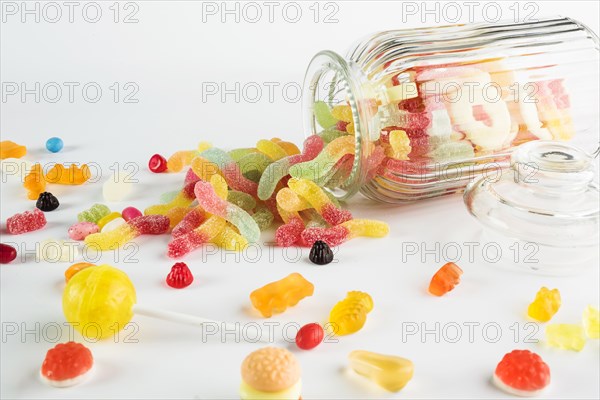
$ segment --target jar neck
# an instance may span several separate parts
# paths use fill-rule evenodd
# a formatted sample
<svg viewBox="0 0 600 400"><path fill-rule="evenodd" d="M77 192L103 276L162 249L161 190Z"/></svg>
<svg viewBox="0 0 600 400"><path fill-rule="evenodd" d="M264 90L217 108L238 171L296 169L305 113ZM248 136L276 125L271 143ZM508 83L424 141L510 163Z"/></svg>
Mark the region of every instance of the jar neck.
<svg viewBox="0 0 600 400"><path fill-rule="evenodd" d="M368 177L368 159L373 147L371 138L379 135L379 127L374 117L369 118L369 98L373 98L373 91L370 83L361 70L351 61L345 59L333 51L321 51L312 58L306 73L303 88L303 116L305 135L308 136L318 134L320 129L312 106L319 101L325 102L331 107L342 104L346 104L350 107L354 132L354 158L349 176L337 187L326 187L332 194L340 200L347 200L357 193L366 182Z"/></svg>

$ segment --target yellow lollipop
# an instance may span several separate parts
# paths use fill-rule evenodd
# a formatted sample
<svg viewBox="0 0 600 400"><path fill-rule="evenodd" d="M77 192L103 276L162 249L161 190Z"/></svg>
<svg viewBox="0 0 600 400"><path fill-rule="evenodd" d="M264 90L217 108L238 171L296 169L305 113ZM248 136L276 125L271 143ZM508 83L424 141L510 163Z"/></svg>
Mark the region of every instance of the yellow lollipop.
<svg viewBox="0 0 600 400"><path fill-rule="evenodd" d="M136 293L133 284L125 273L108 265L101 265L91 268L87 268L74 275L67 284L63 293L63 311L68 322L85 337L99 339L103 339L111 336L123 329L133 316L133 307L136 302Z"/></svg>
<svg viewBox="0 0 600 400"><path fill-rule="evenodd" d="M123 271L108 265L101 265L83 269L70 278L63 292L63 311L67 321L79 332L85 337L91 339L104 339L114 335L126 326L135 314L168 321L202 327L207 324L212 324L211 334L218 332L236 332L241 335L242 330L239 323L230 323L174 312L143 307L136 304L136 293L135 288L129 278ZM261 328L256 327L258 335L248 334L252 338L259 337L259 341L266 340Z"/></svg>

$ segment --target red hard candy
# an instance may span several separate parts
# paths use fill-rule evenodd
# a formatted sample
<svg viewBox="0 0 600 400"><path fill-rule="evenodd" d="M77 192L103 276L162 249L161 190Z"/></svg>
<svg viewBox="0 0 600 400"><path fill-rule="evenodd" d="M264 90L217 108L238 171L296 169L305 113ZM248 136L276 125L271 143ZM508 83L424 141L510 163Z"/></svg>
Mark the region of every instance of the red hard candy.
<svg viewBox="0 0 600 400"><path fill-rule="evenodd" d="M9 245L5 244L1 243L3 244L0 244L0 264L5 264L9 263L15 259L17 255L17 252L15 248Z"/></svg>
<svg viewBox="0 0 600 400"><path fill-rule="evenodd" d="M324 336L324 330L319 324L315 323L309 323L311 324L304 325L298 332L295 339L296 344L298 348L305 350L309 350L314 348L320 344L323 340Z"/></svg>

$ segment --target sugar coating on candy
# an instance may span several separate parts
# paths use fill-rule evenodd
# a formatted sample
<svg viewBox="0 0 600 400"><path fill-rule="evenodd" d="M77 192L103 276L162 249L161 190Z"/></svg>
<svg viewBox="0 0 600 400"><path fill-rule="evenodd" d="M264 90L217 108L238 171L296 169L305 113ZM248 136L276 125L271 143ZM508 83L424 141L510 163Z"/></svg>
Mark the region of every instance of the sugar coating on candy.
<svg viewBox="0 0 600 400"><path fill-rule="evenodd" d="M7 264L11 262L15 259L16 259L17 253L16 249L8 244L0 243L0 264Z"/></svg>
<svg viewBox="0 0 600 400"><path fill-rule="evenodd" d="M311 161L303 162L297 164L291 167L289 171L294 178L301 178L313 180L316 180L328 174L335 165L336 162L344 156L348 154L354 154L355 148L355 140L353 136L343 136L334 140L326 146L322 152Z"/></svg>
<svg viewBox="0 0 600 400"><path fill-rule="evenodd" d="M311 181L304 179L289 179L288 184L290 189L310 203L322 216L327 222L333 225L337 225L353 218L350 212L342 210L336 207L325 193L318 185Z"/></svg>
<svg viewBox="0 0 600 400"><path fill-rule="evenodd" d="M360 330L366 322L367 314L371 312L373 308L373 301L371 297L368 293L357 291L352 291L347 293L346 298L335 305L332 309L329 316L329 322L333 328L333 332L337 335L345 335L354 333Z"/></svg>
<svg viewBox="0 0 600 400"><path fill-rule="evenodd" d="M93 357L91 351L82 344L70 341L70 342L58 344L53 348L48 351L41 367L40 374L44 381L53 386L60 387L65 387L74 385L82 381L82 378L93 368Z"/></svg>
<svg viewBox="0 0 600 400"><path fill-rule="evenodd" d="M567 350L580 351L584 348L586 341L583 326L576 324L551 324L546 326L546 341L549 346Z"/></svg>
<svg viewBox="0 0 600 400"><path fill-rule="evenodd" d="M132 219L137 217L142 216L142 212L136 208L134 207L126 207L121 213L122 218L126 221L128 221Z"/></svg>
<svg viewBox="0 0 600 400"><path fill-rule="evenodd" d="M230 190L227 196L227 200L233 204L234 204L248 212L252 211L256 206L256 200L251 196L243 192L236 191L234 190Z"/></svg>
<svg viewBox="0 0 600 400"><path fill-rule="evenodd" d="M412 149L410 145L410 140L407 135L405 131L401 130L394 130L389 133L389 142L391 147L387 153L386 151L386 156L392 157L399 160L407 160L410 153L411 153Z"/></svg>
<svg viewBox="0 0 600 400"><path fill-rule="evenodd" d="M278 191L276 196L277 204L278 206L287 211L300 211L312 208L312 205L303 198L297 195L294 191L289 188L285 187Z"/></svg>
<svg viewBox="0 0 600 400"><path fill-rule="evenodd" d="M589 304L584 311L582 319L584 329L588 338L593 339L600 339L600 311L596 308Z"/></svg>
<svg viewBox="0 0 600 400"><path fill-rule="evenodd" d="M321 101L317 101L313 103L313 112L318 123L323 129L328 129L335 125L338 121L331 113L331 109L325 102Z"/></svg>
<svg viewBox="0 0 600 400"><path fill-rule="evenodd" d="M173 238L173 239L168 245L167 255L172 258L178 258L192 251L215 238L226 226L226 221L222 218L214 215L210 217L198 227L189 232Z"/></svg>
<svg viewBox="0 0 600 400"><path fill-rule="evenodd" d="M94 233L98 233L100 229L96 224L91 222L83 221L72 225L68 230L68 234L71 239L76 240L83 240L89 235Z"/></svg>
<svg viewBox="0 0 600 400"><path fill-rule="evenodd" d="M79 223L84 221L96 223L102 218L110 213L111 211L109 207L105 205L101 204L95 204L87 210L80 212L77 216Z"/></svg>
<svg viewBox="0 0 600 400"><path fill-rule="evenodd" d="M321 215L326 221L332 225L338 225L342 223L346 222L352 219L352 215L349 211L340 209L336 207L332 203L326 204L321 208Z"/></svg>
<svg viewBox="0 0 600 400"><path fill-rule="evenodd" d="M147 215L143 216L139 216L127 222L132 227L141 235L145 235L149 234L154 235L162 234L168 232L170 223L169 218L165 216L161 215Z"/></svg>
<svg viewBox="0 0 600 400"><path fill-rule="evenodd" d="M174 207L166 212L164 216L168 218L169 222L169 230L173 229L176 226L182 221L185 216L189 211L189 207Z"/></svg>
<svg viewBox="0 0 600 400"><path fill-rule="evenodd" d="M299 273L293 273L280 280L273 282L253 291L250 295L250 299L254 308L258 310L264 317L270 317L275 313L282 313L289 307L294 306L305 297L312 296L314 291L314 285L308 281Z"/></svg>
<svg viewBox="0 0 600 400"><path fill-rule="evenodd" d="M436 296L441 296L454 289L460 282L460 277L463 273L462 269L452 262L450 262L445 264L436 272L432 278L428 289L430 293Z"/></svg>
<svg viewBox="0 0 600 400"><path fill-rule="evenodd" d="M173 229L171 233L172 237L177 237L189 232L198 227L206 220L207 214L201 208L197 207L190 210L183 218Z"/></svg>
<svg viewBox="0 0 600 400"><path fill-rule="evenodd" d="M346 131L342 131L337 129L328 129L319 133L319 135L322 139L325 144L328 144L334 140L340 137L347 135ZM348 124L342 121L344 125L344 129L346 129L346 125Z"/></svg>
<svg viewBox="0 0 600 400"><path fill-rule="evenodd" d="M162 155L158 154L154 154L149 160L148 165L148 167L151 172L158 173L165 172L167 169L167 160Z"/></svg>
<svg viewBox="0 0 600 400"><path fill-rule="evenodd" d="M528 316L538 321L543 322L548 322L559 309L561 305L561 298L560 293L557 288L551 290L543 286L537 293L535 298L528 308Z"/></svg>
<svg viewBox="0 0 600 400"><path fill-rule="evenodd" d="M258 186L255 182L251 181L244 177L238 165L227 153L222 150L214 148L212 148L205 151L200 154L203 157L219 166L230 188L236 190L244 192L254 196L256 195Z"/></svg>
<svg viewBox="0 0 600 400"><path fill-rule="evenodd" d="M272 196L277 184L281 181L284 176L288 175L289 171L292 166L303 162L307 162L315 158L322 151L324 144L322 139L316 135L310 135L305 141L303 151L301 154L289 156L281 159L273 163L267 167L259 182L258 191L258 197L263 200L264 200Z"/></svg>
<svg viewBox="0 0 600 400"><path fill-rule="evenodd" d="M548 365L544 362L540 356L528 350L515 350L506 354L497 366L494 373L493 380L496 385L501 389L506 391L511 394L522 396L532 396L538 394L550 384L551 377Z"/></svg>
<svg viewBox="0 0 600 400"><path fill-rule="evenodd" d="M21 234L37 230L43 228L46 224L46 219L44 213L36 207L34 210L16 214L6 220L6 228L9 233L14 235Z"/></svg>
<svg viewBox="0 0 600 400"><path fill-rule="evenodd" d="M239 232L250 242L256 242L260 236L260 229L252 217L245 211L239 207L220 198L216 194L214 189L211 184L207 182L199 181L195 187L195 193L199 204L208 212L226 219L238 228Z"/></svg>
<svg viewBox="0 0 600 400"><path fill-rule="evenodd" d="M312 349L316 347L323 341L324 335L324 330L319 324L315 323L311 323L305 325L299 329L295 338L295 342L298 348L304 350L308 350Z"/></svg>
<svg viewBox="0 0 600 400"><path fill-rule="evenodd" d="M302 232L301 237L304 243L311 246L317 241L322 241L326 243L331 247L337 246L346 241L349 237L349 231L344 226L339 225L329 228L323 228L315 227L306 229Z"/></svg>
<svg viewBox="0 0 600 400"><path fill-rule="evenodd" d="M189 150L185 151L178 151L173 154L169 158L167 162L167 169L172 172L179 172L186 166L191 165L192 161L199 153L198 151L194 150Z"/></svg>
<svg viewBox="0 0 600 400"><path fill-rule="evenodd" d="M52 211L59 207L60 204L57 198L51 193L47 192L42 192L39 196L36 202L36 207L41 210L45 212Z"/></svg>
<svg viewBox="0 0 600 400"><path fill-rule="evenodd" d="M57 137L52 137L47 140L45 145L47 150L53 153L57 153L57 152L61 151L64 145L63 140Z"/></svg>
<svg viewBox="0 0 600 400"><path fill-rule="evenodd" d="M172 266L171 270L166 278L166 282L168 286L178 289L184 288L188 286L193 282L194 278L189 268L186 264L182 262L178 262Z"/></svg>
<svg viewBox="0 0 600 400"><path fill-rule="evenodd" d="M305 228L304 224L301 218L293 218L283 225L279 226L276 231L275 236L277 245L283 247L287 247L291 246L299 241L301 237L301 235Z"/></svg>
<svg viewBox="0 0 600 400"><path fill-rule="evenodd" d="M287 152L277 144L270 140L262 139L257 142L256 146L257 150L258 150L266 155L274 161L276 161L287 156Z"/></svg>
<svg viewBox="0 0 600 400"><path fill-rule="evenodd" d="M3 160L9 158L14 158L18 159L26 155L27 151L26 147L11 141L7 140L0 142L0 159Z"/></svg>
<svg viewBox="0 0 600 400"><path fill-rule="evenodd" d="M218 246L228 251L241 251L245 249L249 244L247 240L241 235L237 231L234 227L228 225L212 239L212 242Z"/></svg>
<svg viewBox="0 0 600 400"><path fill-rule="evenodd" d="M272 224L274 220L273 214L265 207L260 207L256 212L252 214L252 217L258 225L261 232L269 228Z"/></svg>
<svg viewBox="0 0 600 400"><path fill-rule="evenodd" d="M277 138L273 138L272 141L278 144L285 151L288 156L301 154L300 150L294 143L282 140Z"/></svg>

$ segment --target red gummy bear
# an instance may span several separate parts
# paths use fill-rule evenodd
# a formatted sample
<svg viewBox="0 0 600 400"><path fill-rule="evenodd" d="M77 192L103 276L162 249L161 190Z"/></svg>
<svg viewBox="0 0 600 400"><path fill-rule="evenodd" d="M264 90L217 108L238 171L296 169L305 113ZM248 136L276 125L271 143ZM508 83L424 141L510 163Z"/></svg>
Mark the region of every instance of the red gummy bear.
<svg viewBox="0 0 600 400"><path fill-rule="evenodd" d="M44 214L39 208L34 208L33 211L26 211L8 218L6 222L6 227L8 232L15 235L34 231L40 229L46 225L46 219Z"/></svg>
<svg viewBox="0 0 600 400"><path fill-rule="evenodd" d="M496 368L494 376L494 383L501 388L513 394L526 395L530 395L534 392L544 389L550 382L550 369L540 356L527 350L515 350L506 354Z"/></svg>
<svg viewBox="0 0 600 400"><path fill-rule="evenodd" d="M41 375L49 384L60 387L69 386L77 383L93 366L93 357L91 351L82 344L70 341L66 343L56 345L56 346L48 351L41 367Z"/></svg>
<svg viewBox="0 0 600 400"><path fill-rule="evenodd" d="M178 262L172 266L170 273L166 276L166 283L171 287L179 289L184 288L190 285L193 281L193 276L190 270L186 264L182 262Z"/></svg>
<svg viewBox="0 0 600 400"><path fill-rule="evenodd" d="M441 296L450 291L460 282L460 277L463 273L462 269L450 261L440 268L432 278L429 287L429 292L436 296Z"/></svg>

